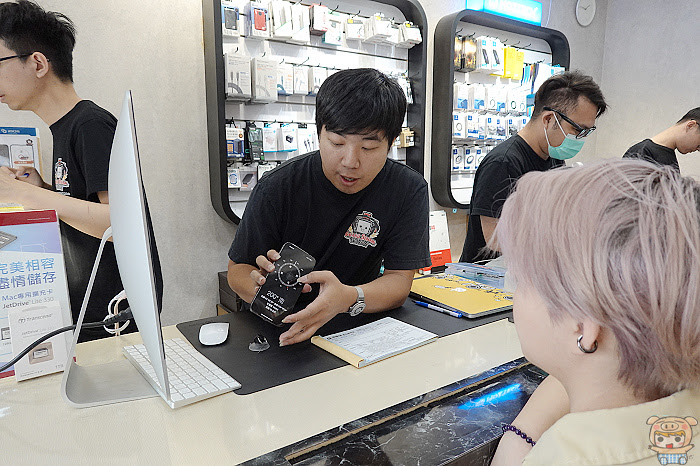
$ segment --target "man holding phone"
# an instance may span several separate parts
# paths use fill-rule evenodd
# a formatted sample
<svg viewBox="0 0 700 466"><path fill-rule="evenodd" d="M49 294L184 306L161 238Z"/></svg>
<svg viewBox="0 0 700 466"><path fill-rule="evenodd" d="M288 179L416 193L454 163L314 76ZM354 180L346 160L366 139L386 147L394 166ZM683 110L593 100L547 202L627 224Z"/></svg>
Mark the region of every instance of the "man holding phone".
<svg viewBox="0 0 700 466"><path fill-rule="evenodd" d="M387 158L390 146L400 133L406 109L405 95L397 83L375 69L351 69L337 72L329 77L320 88L316 98L316 118L320 150L291 159L263 176L253 190L229 253L228 284L243 300L250 303L259 287L265 283L265 274L274 271L280 248L286 241L297 245L316 259L316 270L299 278L305 291L295 309L299 311L286 317L281 321L293 325L279 337L281 346L297 343L311 337L323 325L340 313L380 312L401 306L408 296L415 271L430 264L427 184L421 175L405 165Z"/></svg>

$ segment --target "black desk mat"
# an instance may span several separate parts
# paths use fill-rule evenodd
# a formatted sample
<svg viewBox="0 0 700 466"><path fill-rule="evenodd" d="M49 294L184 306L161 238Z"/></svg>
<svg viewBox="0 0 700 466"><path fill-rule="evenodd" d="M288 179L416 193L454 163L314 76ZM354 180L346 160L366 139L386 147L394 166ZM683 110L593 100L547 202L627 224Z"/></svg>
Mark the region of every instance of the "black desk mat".
<svg viewBox="0 0 700 466"><path fill-rule="evenodd" d="M242 387L234 392L240 395L252 393L347 365L346 362L307 341L279 348L279 337L289 326L275 327L248 311L244 311L177 324L177 328L196 349L241 383ZM441 337L445 336L509 317L512 311L489 315L475 319L457 318L418 306L409 300L401 307L390 311L373 314L361 314L355 317L342 313L320 328L317 334L326 335L346 330L389 316L432 332ZM212 322L230 322L228 339L223 344L216 346L204 346L199 343L198 335L201 325ZM272 345L268 350L258 353L250 351L248 346L257 334L263 334Z"/></svg>

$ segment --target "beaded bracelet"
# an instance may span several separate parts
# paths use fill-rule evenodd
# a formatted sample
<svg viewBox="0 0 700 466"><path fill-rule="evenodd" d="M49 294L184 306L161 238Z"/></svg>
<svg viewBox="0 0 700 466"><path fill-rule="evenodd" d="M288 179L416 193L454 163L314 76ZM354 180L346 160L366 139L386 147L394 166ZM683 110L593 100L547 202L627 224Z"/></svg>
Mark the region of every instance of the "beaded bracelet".
<svg viewBox="0 0 700 466"><path fill-rule="evenodd" d="M529 444L535 446L537 442L530 437L519 429L511 424L505 424L501 426L504 435L506 431L510 431L514 433L519 436Z"/></svg>

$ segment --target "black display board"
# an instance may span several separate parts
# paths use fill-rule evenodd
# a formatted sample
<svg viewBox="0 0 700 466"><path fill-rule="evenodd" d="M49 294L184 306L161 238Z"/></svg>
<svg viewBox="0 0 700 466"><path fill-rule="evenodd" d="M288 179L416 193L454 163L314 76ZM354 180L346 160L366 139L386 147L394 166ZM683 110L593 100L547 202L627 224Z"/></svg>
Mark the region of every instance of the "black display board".
<svg viewBox="0 0 700 466"><path fill-rule="evenodd" d="M288 327L277 328L248 311L241 311L215 317L177 324L177 328L195 348L235 379L243 386L234 392L240 395L252 393L347 365L346 362L319 348L307 341L289 346L279 347L279 337ZM512 311L491 315L476 319L457 318L418 306L408 300L402 307L387 312L372 314L361 314L353 318L346 314L338 315L319 330L316 334L326 335L346 330L389 316L432 332L442 337L512 316ZM223 344L216 346L204 346L199 343L198 337L199 329L202 325L211 322L230 322L228 339ZM249 350L248 345L259 334L264 335L271 345L268 350L258 353Z"/></svg>

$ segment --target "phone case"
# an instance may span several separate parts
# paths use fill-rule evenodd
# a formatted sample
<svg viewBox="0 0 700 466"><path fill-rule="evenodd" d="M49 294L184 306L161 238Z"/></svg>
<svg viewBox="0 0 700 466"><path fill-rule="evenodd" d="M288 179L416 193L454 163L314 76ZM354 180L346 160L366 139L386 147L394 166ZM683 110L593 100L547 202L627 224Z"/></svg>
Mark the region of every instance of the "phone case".
<svg viewBox="0 0 700 466"><path fill-rule="evenodd" d="M298 278L311 272L315 266L316 262L314 258L293 243L286 242L279 252L281 257L275 263L275 270L267 275L265 283L259 288L251 304L251 311L276 326L283 326L282 320L291 313L303 289L303 284L297 283Z"/></svg>
<svg viewBox="0 0 700 466"><path fill-rule="evenodd" d="M267 31L267 20L265 11L260 9L254 9L254 27L256 30L263 31Z"/></svg>

